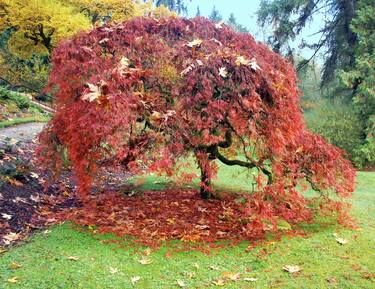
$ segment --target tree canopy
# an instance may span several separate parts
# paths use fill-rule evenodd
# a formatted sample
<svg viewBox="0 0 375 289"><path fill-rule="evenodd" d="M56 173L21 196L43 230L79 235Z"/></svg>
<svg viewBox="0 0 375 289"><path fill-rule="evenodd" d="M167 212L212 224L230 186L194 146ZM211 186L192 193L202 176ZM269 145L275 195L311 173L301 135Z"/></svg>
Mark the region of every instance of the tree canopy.
<svg viewBox="0 0 375 289"><path fill-rule="evenodd" d="M251 228L263 228L263 219L273 220L278 217L293 222L310 219L311 212L303 195L296 190L296 186L309 184L318 192L333 191L339 196L348 197L353 189L354 171L349 161L343 158L342 151L306 130L299 104L299 98L294 69L285 59L273 52L265 45L257 43L251 35L237 32L225 24L212 22L200 17L190 20L172 17L158 20L150 18L136 18L116 26L106 25L62 43L53 53L53 66L49 86L57 100L57 112L42 134L39 154L41 161L55 173L62 169L62 151L67 148L68 155L77 178L80 195L85 201L100 167L124 169L134 173L149 171L181 176L181 180L191 180L195 175L179 169L186 167L190 157L194 157L201 173L201 196L208 199L213 192L211 181L217 175L217 161L230 166L240 166L253 171L254 178L250 177L249 182L258 182L258 190L249 195L246 212L252 216Z"/></svg>

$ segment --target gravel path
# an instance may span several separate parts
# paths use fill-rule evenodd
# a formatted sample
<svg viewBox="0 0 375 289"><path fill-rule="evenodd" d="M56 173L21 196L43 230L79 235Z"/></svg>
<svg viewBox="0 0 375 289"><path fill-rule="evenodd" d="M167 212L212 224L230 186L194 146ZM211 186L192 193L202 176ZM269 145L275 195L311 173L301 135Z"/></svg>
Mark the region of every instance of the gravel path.
<svg viewBox="0 0 375 289"><path fill-rule="evenodd" d="M42 123L35 122L31 123L22 124L14 126L13 126L2 129L0 129L0 142L5 141L6 138L10 138L15 139L19 141L29 141L36 137L41 131L45 125L45 123Z"/></svg>

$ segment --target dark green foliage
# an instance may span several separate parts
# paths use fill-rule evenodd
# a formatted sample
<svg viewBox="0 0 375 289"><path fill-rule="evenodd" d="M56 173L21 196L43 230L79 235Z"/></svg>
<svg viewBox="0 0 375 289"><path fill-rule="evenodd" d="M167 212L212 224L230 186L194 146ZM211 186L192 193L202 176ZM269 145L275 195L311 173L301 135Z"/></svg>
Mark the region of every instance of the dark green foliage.
<svg viewBox="0 0 375 289"><path fill-rule="evenodd" d="M329 142L339 147L349 153L350 158L355 162L357 166L361 166L361 164L358 160L358 149L362 142L362 127L361 122L350 103L346 104L339 101L321 100L318 97L315 102L319 101L315 109L313 109L305 113L307 124L310 130L321 135Z"/></svg>
<svg viewBox="0 0 375 289"><path fill-rule="evenodd" d="M374 89L375 85L375 68L374 64L375 58L375 37L373 36L375 29L375 6L373 0L361 0L358 4L357 17L353 20L351 28L356 34L358 38L358 42L355 48L355 62L353 66L347 68L341 75L341 79L344 86L353 89L353 102L357 112L364 126L363 136L364 140L362 146L358 148L358 160L365 166L375 166L375 93Z"/></svg>
<svg viewBox="0 0 375 289"><path fill-rule="evenodd" d="M15 103L19 109L28 109L30 106L30 101L27 97L15 92L13 92L3 87L0 87L0 102L6 103L7 102L11 101Z"/></svg>
<svg viewBox="0 0 375 289"><path fill-rule="evenodd" d="M291 54L290 42L295 40L296 36L300 34L303 29L313 18L318 13L323 13L326 20L324 26L318 32L321 36L320 40L316 43L309 44L302 41L300 47L307 47L315 50L314 57L318 51L325 49L327 51L323 68L322 85L329 84L334 78L336 69L350 66L354 63L353 48L357 41L356 35L350 28L350 24L355 15L355 0L327 0L323 1L319 0L276 0L270 1L266 0L262 0L260 8L258 11L258 22L263 26L271 25L275 28L269 42L276 52L283 52L287 54ZM304 66L310 59L300 65Z"/></svg>

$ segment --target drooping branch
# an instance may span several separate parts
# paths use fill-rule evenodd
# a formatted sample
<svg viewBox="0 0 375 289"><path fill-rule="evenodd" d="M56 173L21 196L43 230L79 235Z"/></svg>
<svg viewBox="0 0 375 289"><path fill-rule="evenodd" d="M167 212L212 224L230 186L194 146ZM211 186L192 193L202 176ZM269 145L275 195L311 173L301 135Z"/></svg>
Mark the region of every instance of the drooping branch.
<svg viewBox="0 0 375 289"><path fill-rule="evenodd" d="M219 160L224 164L228 165L229 166L239 166L251 169L252 168L257 168L263 172L268 178L268 182L267 183L268 185L272 184L273 180L273 176L271 172L269 170L259 163L254 161L252 162L248 161L244 161L236 159L229 159L222 155L219 151L217 146L213 146L209 148L209 153L213 156Z"/></svg>

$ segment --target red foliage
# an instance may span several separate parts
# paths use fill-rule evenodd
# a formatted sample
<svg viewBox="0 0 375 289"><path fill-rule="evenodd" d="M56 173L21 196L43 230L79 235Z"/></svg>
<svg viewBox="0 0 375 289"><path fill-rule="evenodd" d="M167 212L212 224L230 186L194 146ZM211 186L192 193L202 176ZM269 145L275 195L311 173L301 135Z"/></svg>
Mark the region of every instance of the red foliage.
<svg viewBox="0 0 375 289"><path fill-rule="evenodd" d="M61 168L61 151L65 146L77 177L80 194L84 199L91 188L98 166L118 166L136 173L145 169L174 174L178 159L194 154L201 170L202 196L208 198L212 191L210 181L216 174L216 159L228 165L238 165L258 170L257 182L260 186L264 186L263 178L268 184L250 198L247 212L251 215L256 212L252 226L263 228L262 219L280 216L287 220L308 220L311 215L302 196L293 188L307 180L314 189L321 191L331 190L341 197L348 197L353 190L355 173L349 161L344 159L340 150L306 130L301 112L294 68L282 57L274 53L265 45L256 42L251 35L238 33L227 26L217 25L203 18L192 19L172 18L159 20L148 18L136 18L125 23L95 29L87 34L83 33L55 48L52 60L53 64L49 87L56 95L57 112L41 136L40 158L56 172Z"/></svg>

